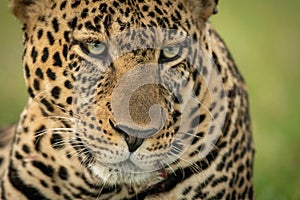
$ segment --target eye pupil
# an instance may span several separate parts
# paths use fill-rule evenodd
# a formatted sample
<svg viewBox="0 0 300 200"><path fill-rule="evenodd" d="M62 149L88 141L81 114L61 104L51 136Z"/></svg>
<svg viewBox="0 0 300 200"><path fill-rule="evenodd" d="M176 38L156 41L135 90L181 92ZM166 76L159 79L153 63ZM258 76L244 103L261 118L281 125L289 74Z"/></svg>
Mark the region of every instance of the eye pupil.
<svg viewBox="0 0 300 200"><path fill-rule="evenodd" d="M101 44L99 43L94 43L94 47L96 48L100 48L101 46Z"/></svg>

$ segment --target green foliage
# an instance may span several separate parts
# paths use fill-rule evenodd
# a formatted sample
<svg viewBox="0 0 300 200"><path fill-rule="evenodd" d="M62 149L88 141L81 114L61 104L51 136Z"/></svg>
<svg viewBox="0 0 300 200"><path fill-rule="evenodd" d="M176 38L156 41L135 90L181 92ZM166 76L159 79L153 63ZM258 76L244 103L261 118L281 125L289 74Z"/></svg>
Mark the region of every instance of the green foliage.
<svg viewBox="0 0 300 200"><path fill-rule="evenodd" d="M256 150L255 169L255 187L257 199L269 200L300 199L300 192L298 188L300 184L300 161L299 157L300 147L299 123L300 109L299 103L300 91L298 87L300 83L299 75L300 71L298 60L300 49L300 17L299 13L300 1L295 0L287 1L268 0L264 1L220 1L219 14L212 17L212 22L227 43L238 65L248 84L250 96L251 110ZM17 120L26 102L26 89L24 85L23 76L21 68L22 42L21 28L18 22L8 11L7 1L0 1L0 65L1 69L0 78L0 126Z"/></svg>
<svg viewBox="0 0 300 200"><path fill-rule="evenodd" d="M22 40L21 27L17 20L10 14L8 7L8 1L1 1L0 4L0 65L1 72L0 75L0 125L16 122L25 104L26 98L26 89L24 85L23 75L22 68L21 60L22 52Z"/></svg>
<svg viewBox="0 0 300 200"><path fill-rule="evenodd" d="M300 108L299 104L300 90L296 88L300 85L299 73L300 75L300 69L298 61L300 50L300 17L298 10L300 7L300 1L292 0L288 2L275 0L257 1L236 1L220 1L219 14L212 19L214 25L227 43L239 67L247 82L250 96L250 104L256 150L254 177L255 175L255 187L257 199L269 200L300 199L300 192L298 188L300 184L300 161L299 156L300 148L299 144L300 140L299 130Z"/></svg>

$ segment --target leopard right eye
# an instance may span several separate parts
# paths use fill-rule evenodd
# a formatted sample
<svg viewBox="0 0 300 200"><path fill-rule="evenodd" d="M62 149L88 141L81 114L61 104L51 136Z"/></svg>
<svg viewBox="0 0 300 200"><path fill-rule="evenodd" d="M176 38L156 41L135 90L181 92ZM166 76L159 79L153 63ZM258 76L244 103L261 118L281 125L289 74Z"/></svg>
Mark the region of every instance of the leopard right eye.
<svg viewBox="0 0 300 200"><path fill-rule="evenodd" d="M182 50L182 46L178 45L173 45L175 46L169 46L162 49L160 55L160 60L164 62L169 62L175 60L179 57L181 56Z"/></svg>
<svg viewBox="0 0 300 200"><path fill-rule="evenodd" d="M90 42L86 43L81 43L81 45L80 46L83 52L92 57L99 58L103 57L107 55L107 47L105 43L99 42Z"/></svg>

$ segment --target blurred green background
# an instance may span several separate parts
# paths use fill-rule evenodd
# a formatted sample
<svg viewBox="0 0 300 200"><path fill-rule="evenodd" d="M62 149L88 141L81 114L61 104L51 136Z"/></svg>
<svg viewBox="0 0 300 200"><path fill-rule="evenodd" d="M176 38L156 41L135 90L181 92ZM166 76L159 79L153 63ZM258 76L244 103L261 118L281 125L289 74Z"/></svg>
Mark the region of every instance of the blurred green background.
<svg viewBox="0 0 300 200"><path fill-rule="evenodd" d="M265 200L300 199L300 136L299 132L300 116L299 98L300 94L300 66L299 62L300 54L300 0L282 1L276 0L254 1L243 1L237 0L225 1L221 0L218 15L212 17L212 22L227 43L236 61L248 84L250 99L256 150L255 169L255 187L257 199ZM26 95L21 66L22 44L22 38L19 22L8 12L7 1L0 1L0 65L1 69L0 76L0 126L16 121L26 101Z"/></svg>

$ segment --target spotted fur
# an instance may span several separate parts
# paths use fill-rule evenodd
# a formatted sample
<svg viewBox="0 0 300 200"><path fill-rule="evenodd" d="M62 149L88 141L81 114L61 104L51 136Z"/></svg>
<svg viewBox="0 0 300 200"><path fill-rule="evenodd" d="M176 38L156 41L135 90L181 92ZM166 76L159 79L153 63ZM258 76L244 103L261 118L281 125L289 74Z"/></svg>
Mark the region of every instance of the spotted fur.
<svg viewBox="0 0 300 200"><path fill-rule="evenodd" d="M217 1L209 0L60 0L10 0L11 9L23 25L24 39L24 47L23 66L29 99L18 123L0 132L0 191L1 199L208 199L253 199L252 169L253 165L253 148L246 86L225 44L208 22L208 18L217 12ZM121 123L116 118L116 110L122 110L125 105L121 100L126 98L126 88L133 80L124 78L131 71L142 65L149 66L138 73L150 72L143 79L153 76L150 63L159 64L166 72L162 79L162 86L155 84L145 84L132 93L129 106L130 116L139 127L144 127L155 119L160 124L160 119L149 118L149 111L153 105L160 104L164 109L164 120L159 129L137 129L132 123L121 117ZM139 45L145 47L153 41L156 30L175 30L170 36L179 38L184 35L192 39L187 47L183 49L180 55L171 58L165 55L162 49L134 47ZM121 45L117 47L126 53L113 59L113 52L100 48L104 41L111 41L111 37ZM188 98L188 87L192 88L192 97L198 101L189 113L183 112L182 107L192 104ZM194 131L187 132L180 129L186 116L187 128ZM124 40L122 33L127 33L132 39ZM201 63L201 68L194 67L191 63ZM138 137L141 133L150 135L146 137ZM220 79L223 87L216 87ZM190 63L183 55L191 57ZM124 88L118 84L124 82ZM137 33L144 37L136 37ZM113 102L115 94L117 101ZM163 47L168 48L167 42Z"/></svg>

